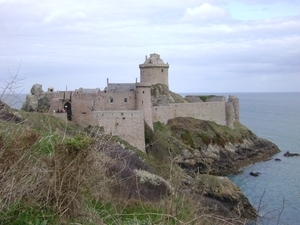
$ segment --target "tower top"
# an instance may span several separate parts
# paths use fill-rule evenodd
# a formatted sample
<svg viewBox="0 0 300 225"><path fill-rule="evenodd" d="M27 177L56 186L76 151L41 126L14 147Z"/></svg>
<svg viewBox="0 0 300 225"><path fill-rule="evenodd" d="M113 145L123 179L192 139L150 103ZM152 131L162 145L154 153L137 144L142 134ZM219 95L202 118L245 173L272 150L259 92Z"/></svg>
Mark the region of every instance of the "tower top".
<svg viewBox="0 0 300 225"><path fill-rule="evenodd" d="M167 67L167 68L169 67L168 63L166 64L164 63L162 59L161 59L159 54L153 53L152 55L151 53L149 59L146 55L145 60L145 62L144 63L139 65L140 69L142 67L149 67L149 66L151 67L156 66L163 67Z"/></svg>

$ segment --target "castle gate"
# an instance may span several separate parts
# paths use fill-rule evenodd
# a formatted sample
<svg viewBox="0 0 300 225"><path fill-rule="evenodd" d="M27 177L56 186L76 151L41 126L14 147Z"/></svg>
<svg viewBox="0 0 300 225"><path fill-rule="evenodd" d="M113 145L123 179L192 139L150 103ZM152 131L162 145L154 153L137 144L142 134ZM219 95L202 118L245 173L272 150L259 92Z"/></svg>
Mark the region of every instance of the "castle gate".
<svg viewBox="0 0 300 225"><path fill-rule="evenodd" d="M67 118L68 120L72 120L72 114L71 103L68 102L64 104L64 108L67 114Z"/></svg>

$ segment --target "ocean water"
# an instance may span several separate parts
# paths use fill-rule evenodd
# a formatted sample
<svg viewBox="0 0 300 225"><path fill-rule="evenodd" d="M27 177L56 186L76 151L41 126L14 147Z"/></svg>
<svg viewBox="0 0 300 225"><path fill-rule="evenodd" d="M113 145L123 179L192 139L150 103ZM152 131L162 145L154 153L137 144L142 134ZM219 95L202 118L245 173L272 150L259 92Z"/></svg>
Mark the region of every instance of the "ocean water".
<svg viewBox="0 0 300 225"><path fill-rule="evenodd" d="M254 164L243 169L243 174L229 177L234 183L238 185L250 201L259 211L260 217L259 224L286 224L293 225L300 224L300 157L283 157L283 154L287 151L300 154L300 93L237 93L235 94L240 100L240 121L251 130L260 137L267 139L278 145L281 152L274 156L271 160ZM248 174L252 171L262 173L257 177L253 177ZM281 159L281 161L274 161L275 157Z"/></svg>
<svg viewBox="0 0 300 225"><path fill-rule="evenodd" d="M26 99L26 95L28 94L9 95L11 94L3 94L2 98L0 99L4 102L10 106L12 108L20 110L22 106Z"/></svg>

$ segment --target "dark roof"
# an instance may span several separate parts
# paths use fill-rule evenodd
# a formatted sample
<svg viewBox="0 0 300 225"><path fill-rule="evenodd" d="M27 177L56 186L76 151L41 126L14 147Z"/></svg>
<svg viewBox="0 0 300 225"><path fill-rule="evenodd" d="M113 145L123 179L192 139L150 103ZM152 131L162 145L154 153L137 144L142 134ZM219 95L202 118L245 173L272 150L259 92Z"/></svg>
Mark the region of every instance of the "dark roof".
<svg viewBox="0 0 300 225"><path fill-rule="evenodd" d="M107 91L115 91L119 92L128 91L133 91L136 89L135 85L137 84L133 83L108 83L106 88L104 89Z"/></svg>

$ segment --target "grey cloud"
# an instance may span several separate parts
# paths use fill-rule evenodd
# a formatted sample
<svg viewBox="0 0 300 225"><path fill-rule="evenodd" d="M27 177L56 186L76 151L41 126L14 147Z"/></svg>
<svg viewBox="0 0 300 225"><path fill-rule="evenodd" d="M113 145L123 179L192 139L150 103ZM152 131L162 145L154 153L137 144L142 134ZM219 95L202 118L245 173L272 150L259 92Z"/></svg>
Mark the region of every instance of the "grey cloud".
<svg viewBox="0 0 300 225"><path fill-rule="evenodd" d="M47 86L51 82L60 80L59 84L50 84L61 89L66 85L77 89L81 84L93 88L95 84L104 85L108 76L114 82L134 82L135 78L139 76L138 64L142 63L145 55L155 52L160 54L164 61L170 63L170 83L175 91L187 88L196 91L198 87L207 90L214 87L212 82L216 82L218 89L223 90L236 87L243 83L258 80L271 83L264 91L275 91L278 86L274 79L284 79L281 75L290 76L286 85L290 85L288 90L296 90L295 83L300 84L295 75L299 75L300 39L300 16L258 20L242 21L231 19L229 14L217 14L210 20L193 19L181 20L188 8L194 9L206 2L223 10L228 1L198 1L194 0L180 1L139 1L129 0L126 5L120 1L91 1L87 4L81 1L48 2L40 1L34 1L10 3L4 3L0 1L0 26L1 30L0 39L0 50L1 54L0 73L7 74L7 67L14 68L22 59L21 72L27 78L25 85L30 87L36 79ZM182 86L182 78L188 75L191 79L186 81L187 87ZM258 90L258 86L249 85L248 89ZM262 2L272 4L268 0ZM86 79L80 80L81 75ZM227 86L222 87L222 83Z"/></svg>

